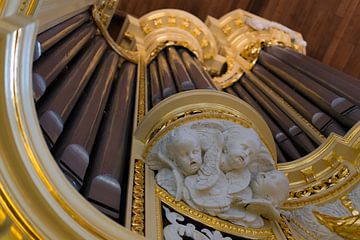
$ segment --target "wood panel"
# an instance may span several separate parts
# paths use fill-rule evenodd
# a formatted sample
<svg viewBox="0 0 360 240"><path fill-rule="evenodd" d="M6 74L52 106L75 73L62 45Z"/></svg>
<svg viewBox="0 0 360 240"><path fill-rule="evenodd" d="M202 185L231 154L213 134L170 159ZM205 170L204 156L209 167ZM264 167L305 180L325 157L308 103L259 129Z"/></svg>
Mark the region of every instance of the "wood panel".
<svg viewBox="0 0 360 240"><path fill-rule="evenodd" d="M171 8L180 9L191 13L199 17L200 19L205 20L208 15L218 18L224 15L234 9L240 8L244 9L248 8L249 4L252 0L227 0L223 1L219 0L151 0L139 0L133 1L123 0L119 0L118 9L128 13L136 17L140 17L147 13L158 9Z"/></svg>
<svg viewBox="0 0 360 240"><path fill-rule="evenodd" d="M155 1L143 0L132 1L120 0L118 10L131 14L138 17L156 9L171 8L181 9L189 12L197 16L203 20L209 15L218 18L234 9L241 8L270 20L278 22L294 30L302 33L304 38L308 43L307 50L307 54L352 76L360 79L360 0L270 0L266 1L262 0L173 0L157 0Z"/></svg>
<svg viewBox="0 0 360 240"><path fill-rule="evenodd" d="M294 0L290 1L286 0L271 0L267 1L259 0L254 0L250 6L246 10L268 19L285 25L292 29L301 33L308 44L307 49L307 54L356 78L360 78L360 0Z"/></svg>

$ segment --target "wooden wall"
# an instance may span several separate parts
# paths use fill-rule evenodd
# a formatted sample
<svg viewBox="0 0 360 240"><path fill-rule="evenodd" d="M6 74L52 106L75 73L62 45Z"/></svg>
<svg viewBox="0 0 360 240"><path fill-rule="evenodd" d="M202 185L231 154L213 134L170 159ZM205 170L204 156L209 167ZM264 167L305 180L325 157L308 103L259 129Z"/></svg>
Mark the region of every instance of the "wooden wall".
<svg viewBox="0 0 360 240"><path fill-rule="evenodd" d="M168 8L175 8L184 10L196 15L203 20L209 15L218 18L232 10L237 8L241 8L263 17L283 24L294 30L302 33L304 38L308 43L307 54L321 61L355 77L360 79L360 0L155 0L136 0L132 1L124 0L120 0L118 10L126 12L138 17L142 16L146 13L157 9Z"/></svg>

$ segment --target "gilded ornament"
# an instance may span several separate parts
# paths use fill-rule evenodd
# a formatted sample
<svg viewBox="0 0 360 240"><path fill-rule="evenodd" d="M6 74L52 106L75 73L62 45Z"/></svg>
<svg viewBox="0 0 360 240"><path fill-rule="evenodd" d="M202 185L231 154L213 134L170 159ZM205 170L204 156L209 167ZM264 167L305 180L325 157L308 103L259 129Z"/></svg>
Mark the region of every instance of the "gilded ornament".
<svg viewBox="0 0 360 240"><path fill-rule="evenodd" d="M317 220L331 231L335 233L339 236L349 240L356 240L360 239L360 216L359 214L347 217L338 217L332 216L325 214L323 214L318 211L313 211L313 213Z"/></svg>
<svg viewBox="0 0 360 240"><path fill-rule="evenodd" d="M130 51L119 46L110 35L106 28L105 27L102 21L101 15L98 9L94 6L93 5L92 13L93 19L94 19L98 29L111 48L119 55L123 57L127 60L131 62L136 63L138 62L138 52L134 51Z"/></svg>
<svg viewBox="0 0 360 240"><path fill-rule="evenodd" d="M300 199L312 196L321 192L323 192L327 190L332 187L336 186L339 183L344 181L350 174L350 169L345 166L341 168L330 177L322 181L321 182L311 186L304 189L300 189L295 191L290 191L290 195L288 200L293 200ZM285 203L286 204L289 202Z"/></svg>
<svg viewBox="0 0 360 240"><path fill-rule="evenodd" d="M108 0L107 4L107 8L111 10L113 10L114 9L117 2L117 0Z"/></svg>
<svg viewBox="0 0 360 240"><path fill-rule="evenodd" d="M184 18L182 19L181 28L185 29L189 28L190 24L190 20L186 18Z"/></svg>
<svg viewBox="0 0 360 240"><path fill-rule="evenodd" d="M202 34L202 31L197 27L195 27L191 32L193 36L198 37Z"/></svg>
<svg viewBox="0 0 360 240"><path fill-rule="evenodd" d="M304 175L306 179L306 182L309 183L316 181L315 172L313 168L313 166L310 166L306 168L301 170L301 171Z"/></svg>
<svg viewBox="0 0 360 240"><path fill-rule="evenodd" d="M193 209L188 206L188 205L181 201L176 201L174 197L158 186L156 188L156 194L159 199L167 205L169 206L179 213L184 215L213 228L222 232L228 233L237 236L247 237L259 239L276 239L275 235L271 227L264 227L259 229L253 228L248 228L242 227L220 219L208 215Z"/></svg>
<svg viewBox="0 0 360 240"><path fill-rule="evenodd" d="M176 24L176 17L174 16L169 16L167 20L168 22L168 26L175 26Z"/></svg>
<svg viewBox="0 0 360 240"><path fill-rule="evenodd" d="M244 22L242 18L237 18L234 22L237 27L242 27L244 24Z"/></svg>
<svg viewBox="0 0 360 240"><path fill-rule="evenodd" d="M227 25L225 25L222 29L223 33L227 36L228 36L232 33L232 29L231 26Z"/></svg>
<svg viewBox="0 0 360 240"><path fill-rule="evenodd" d="M141 28L145 35L149 34L152 30L151 29L148 23L143 23L145 24L141 24Z"/></svg>
<svg viewBox="0 0 360 240"><path fill-rule="evenodd" d="M140 72L139 77L139 88L138 107L137 120L137 124L139 124L145 115L146 107L146 102L145 97L146 99L145 84L145 80L146 82L145 75L146 68L145 63L143 57L140 58L140 59L138 68L140 69L139 72Z"/></svg>
<svg viewBox="0 0 360 240"><path fill-rule="evenodd" d="M143 161L138 159L135 159L134 170L134 174L133 197L132 209L131 224L131 230L143 236L144 236L145 220L145 214L144 216L145 208L145 166Z"/></svg>
<svg viewBox="0 0 360 240"><path fill-rule="evenodd" d="M327 156L322 159L327 162L332 168L337 168L341 163L343 160L344 159L335 152L336 151L331 151L331 153Z"/></svg>
<svg viewBox="0 0 360 240"><path fill-rule="evenodd" d="M204 39L202 39L201 42L201 44L200 44L202 48L205 48L209 46L209 44L208 40Z"/></svg>
<svg viewBox="0 0 360 240"><path fill-rule="evenodd" d="M290 228L286 218L285 216L281 215L281 219L278 222L278 223L284 234L287 240L295 240L295 239Z"/></svg>
<svg viewBox="0 0 360 240"><path fill-rule="evenodd" d="M153 20L153 23L156 28L161 28L163 26L163 22L162 18L157 18Z"/></svg>

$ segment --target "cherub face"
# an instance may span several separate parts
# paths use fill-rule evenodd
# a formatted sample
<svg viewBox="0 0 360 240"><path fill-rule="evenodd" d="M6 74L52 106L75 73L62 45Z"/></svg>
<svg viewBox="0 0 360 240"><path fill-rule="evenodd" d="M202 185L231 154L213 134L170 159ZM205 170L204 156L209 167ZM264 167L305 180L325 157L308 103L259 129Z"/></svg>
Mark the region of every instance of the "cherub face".
<svg viewBox="0 0 360 240"><path fill-rule="evenodd" d="M185 176L187 176L195 174L200 168L202 164L201 150L200 145L196 140L192 139L188 139L187 141L182 141L177 143L176 146L176 150L174 153L174 159L179 168L180 168Z"/></svg>
<svg viewBox="0 0 360 240"><path fill-rule="evenodd" d="M242 169L243 168L249 163L250 159L250 150L248 146L244 144L232 144L234 145L227 147L224 153L225 155L225 159L226 163L224 163L224 170Z"/></svg>
<svg viewBox="0 0 360 240"><path fill-rule="evenodd" d="M251 187L255 197L260 198L266 199L276 206L280 205L288 196L289 187L289 183L287 178L284 173L275 170L267 172L262 172L258 173L253 181L252 180Z"/></svg>

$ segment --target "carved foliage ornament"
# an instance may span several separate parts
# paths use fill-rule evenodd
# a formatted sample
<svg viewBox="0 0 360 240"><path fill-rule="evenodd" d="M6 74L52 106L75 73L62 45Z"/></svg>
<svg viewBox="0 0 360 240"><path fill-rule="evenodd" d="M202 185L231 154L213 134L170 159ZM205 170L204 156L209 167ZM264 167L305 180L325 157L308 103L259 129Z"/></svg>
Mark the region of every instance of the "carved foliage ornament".
<svg viewBox="0 0 360 240"><path fill-rule="evenodd" d="M165 227L163 231L165 240L180 240L184 238L182 237L187 237L191 238L195 240L231 240L231 237L223 237L219 231L211 231L207 229L203 229L200 231L196 230L195 226L189 223L185 225L178 222L184 222L184 217L179 214L175 212L171 212L167 207L163 206L167 220L171 223Z"/></svg>
<svg viewBox="0 0 360 240"><path fill-rule="evenodd" d="M156 179L157 183L171 194L178 201L183 200L191 207L201 212L227 220L235 224L247 227L259 228L264 226L263 218L272 219L278 219L280 215L277 209L288 197L289 185L286 175L274 169L274 160L254 129L245 127L223 120L201 120L186 124L171 131L157 142L147 157L146 162L152 170L157 170Z"/></svg>

